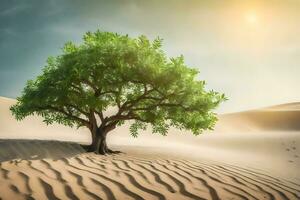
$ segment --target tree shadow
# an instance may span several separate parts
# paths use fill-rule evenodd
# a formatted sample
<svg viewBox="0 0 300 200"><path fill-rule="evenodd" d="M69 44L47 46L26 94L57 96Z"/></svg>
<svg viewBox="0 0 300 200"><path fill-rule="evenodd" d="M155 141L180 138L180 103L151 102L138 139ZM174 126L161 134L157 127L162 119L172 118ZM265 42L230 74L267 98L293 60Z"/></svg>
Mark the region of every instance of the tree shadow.
<svg viewBox="0 0 300 200"><path fill-rule="evenodd" d="M13 160L16 162L23 160L33 160L48 159L52 159L56 160L58 159L72 157L79 154L86 152L79 144L70 142L53 141L45 140L30 140L0 139L0 162L9 161Z"/></svg>

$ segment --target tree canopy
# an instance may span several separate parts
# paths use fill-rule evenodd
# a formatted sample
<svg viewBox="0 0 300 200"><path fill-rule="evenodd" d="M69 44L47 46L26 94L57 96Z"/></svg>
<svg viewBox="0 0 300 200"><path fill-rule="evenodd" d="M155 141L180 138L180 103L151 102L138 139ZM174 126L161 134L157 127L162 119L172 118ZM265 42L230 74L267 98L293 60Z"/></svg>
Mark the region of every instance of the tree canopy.
<svg viewBox="0 0 300 200"><path fill-rule="evenodd" d="M137 38L132 38L127 35L121 35L116 33L97 31L95 32L88 32L84 35L82 44L66 43L60 56L49 57L41 75L34 80L29 80L21 95L17 100L17 104L11 107L12 112L18 120L34 114L42 116L47 124L51 124L55 122L68 126L86 127L91 130L94 139L97 135L97 130L101 130L106 133L128 120L133 120L129 131L133 136L137 136L140 129L145 129L149 124L152 128L152 132L166 135L170 126L188 130L197 135L204 130L213 128L217 120L216 114L212 111L223 101L227 99L225 95L214 91L206 91L205 86L205 81L198 80L197 76L199 72L197 69L188 67L184 62L183 56L168 58L162 48L162 39L158 38L151 41L144 35ZM107 117L103 112L112 107L117 111Z"/></svg>

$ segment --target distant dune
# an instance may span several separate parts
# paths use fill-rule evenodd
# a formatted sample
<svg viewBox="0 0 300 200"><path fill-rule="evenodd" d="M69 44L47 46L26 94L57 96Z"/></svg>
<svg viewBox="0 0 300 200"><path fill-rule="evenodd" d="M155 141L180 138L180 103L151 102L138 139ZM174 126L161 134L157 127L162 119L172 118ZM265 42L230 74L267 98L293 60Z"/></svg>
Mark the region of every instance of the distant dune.
<svg viewBox="0 0 300 200"><path fill-rule="evenodd" d="M3 138L14 139L41 139L52 140L69 141L85 143L89 143L90 139L90 136L86 130L82 129L78 130L67 127L62 126L57 124L49 126L42 122L42 118L36 116L27 118L22 121L16 121L10 112L9 107L16 103L16 100L3 97L0 97L0 138L5 139Z"/></svg>
<svg viewBox="0 0 300 200"><path fill-rule="evenodd" d="M264 109L271 110L277 110L275 111L284 110L289 110L296 111L296 110L300 111L300 103L298 102L292 102L294 103L289 103L277 105L271 106Z"/></svg>
<svg viewBox="0 0 300 200"><path fill-rule="evenodd" d="M236 113L220 115L220 119L221 123L218 124L217 128L220 127L227 128L223 126L232 127L234 130L241 129L244 131L300 131L300 108L300 103L295 103L291 104L286 104L262 109ZM220 129L220 131L227 131L225 130Z"/></svg>
<svg viewBox="0 0 300 200"><path fill-rule="evenodd" d="M120 150L124 153L118 155L100 156L90 153L85 153L81 146L76 143L88 144L90 140L89 133L83 129L75 130L58 125L45 126L40 117L30 117L21 122L15 121L8 109L16 100L0 97L0 199L138 199L233 199L284 199L300 199L300 125L299 103L286 104L250 111L220 115L215 131L206 132L196 137L187 132L171 129L168 137L151 134L148 130L143 132L137 139L130 137L128 129L129 123L113 131L109 136L109 144L112 148Z"/></svg>

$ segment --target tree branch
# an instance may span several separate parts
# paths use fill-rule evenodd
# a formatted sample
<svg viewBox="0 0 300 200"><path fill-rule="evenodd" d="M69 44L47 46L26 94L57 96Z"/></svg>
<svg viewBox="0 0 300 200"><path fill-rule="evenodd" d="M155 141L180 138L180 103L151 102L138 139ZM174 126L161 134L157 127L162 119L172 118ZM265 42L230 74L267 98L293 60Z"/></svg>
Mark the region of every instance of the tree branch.
<svg viewBox="0 0 300 200"><path fill-rule="evenodd" d="M81 82L87 85L93 89L95 93L96 92L100 89L98 88L91 82L87 79L82 79Z"/></svg>
<svg viewBox="0 0 300 200"><path fill-rule="evenodd" d="M96 111L95 109L95 112L98 116L100 119L102 123L104 120L103 112L101 111Z"/></svg>
<svg viewBox="0 0 300 200"><path fill-rule="evenodd" d="M137 111L149 111L155 108L156 107L160 106L163 107L180 107L186 111L190 111L192 110L188 108L181 104L169 103L162 103L158 104L154 104L148 107L132 108L132 110Z"/></svg>
<svg viewBox="0 0 300 200"><path fill-rule="evenodd" d="M76 110L87 117L88 117L89 113L88 113L81 109L79 107L72 104L66 104L66 106L68 106Z"/></svg>
<svg viewBox="0 0 300 200"><path fill-rule="evenodd" d="M79 117L73 115L69 112L66 112L65 110L51 106L49 105L50 106L40 107L38 108L41 110L51 110L55 112L58 112L65 115L70 118L81 123L82 124L88 127L89 127L90 123L90 122L86 120Z"/></svg>

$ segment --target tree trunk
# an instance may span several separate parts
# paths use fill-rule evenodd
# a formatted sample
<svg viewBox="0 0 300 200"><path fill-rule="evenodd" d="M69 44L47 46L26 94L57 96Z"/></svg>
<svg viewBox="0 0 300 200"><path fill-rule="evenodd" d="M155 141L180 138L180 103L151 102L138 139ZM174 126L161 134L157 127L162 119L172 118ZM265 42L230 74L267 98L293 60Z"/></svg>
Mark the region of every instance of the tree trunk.
<svg viewBox="0 0 300 200"><path fill-rule="evenodd" d="M90 145L89 152L94 152L98 154L102 154L103 155L109 153L108 151L109 151L107 147L106 138L107 133L104 131L100 129L99 129L95 131L97 132L96 133L92 133L92 144Z"/></svg>
<svg viewBox="0 0 300 200"><path fill-rule="evenodd" d="M89 152L95 152L96 154L100 154L102 155L116 153L122 153L119 151L115 151L111 150L107 147L106 138L107 134L110 130L109 129L105 129L97 128L98 129L93 129L91 130L92 136L92 144L89 146L88 151Z"/></svg>

